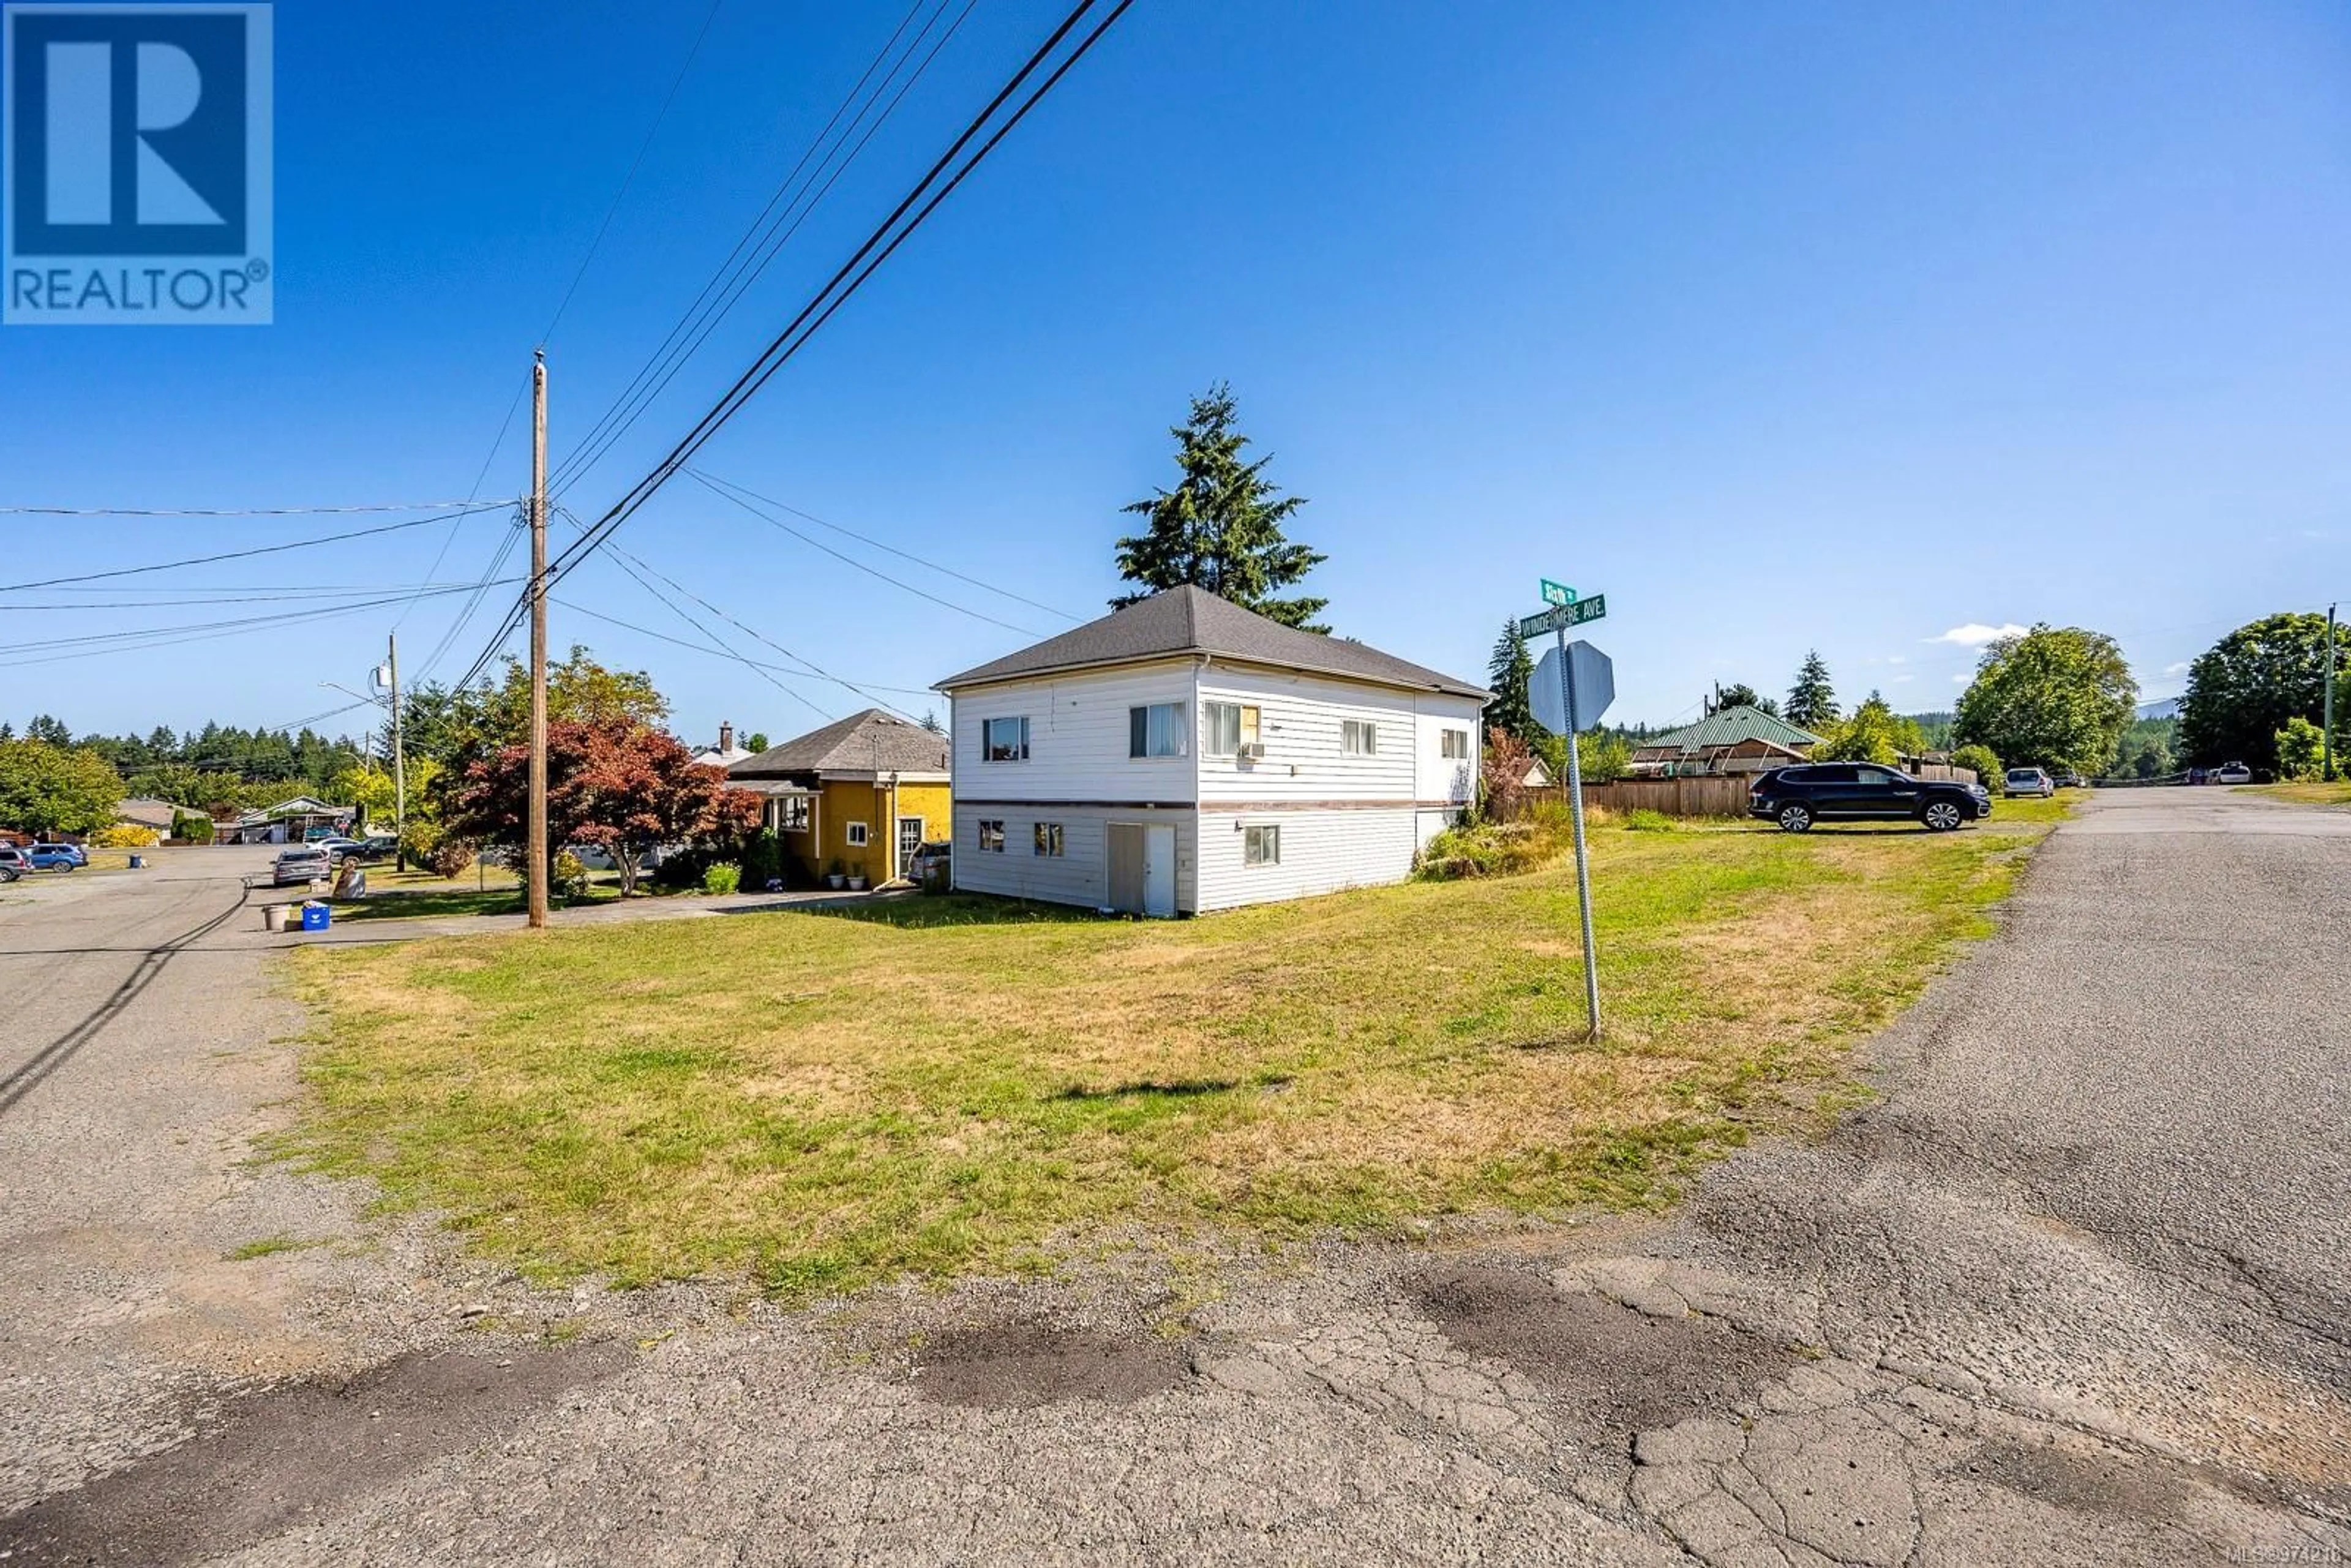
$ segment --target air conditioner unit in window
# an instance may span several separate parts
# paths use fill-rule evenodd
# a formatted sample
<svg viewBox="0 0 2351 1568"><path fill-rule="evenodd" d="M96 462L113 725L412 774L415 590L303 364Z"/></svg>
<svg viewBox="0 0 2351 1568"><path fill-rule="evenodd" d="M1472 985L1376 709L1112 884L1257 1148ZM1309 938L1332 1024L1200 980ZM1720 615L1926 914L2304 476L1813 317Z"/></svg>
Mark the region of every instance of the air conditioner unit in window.
<svg viewBox="0 0 2351 1568"><path fill-rule="evenodd" d="M1237 757L1243 760L1253 760L1261 759L1264 755L1264 747L1261 742L1241 743L1237 748Z"/></svg>

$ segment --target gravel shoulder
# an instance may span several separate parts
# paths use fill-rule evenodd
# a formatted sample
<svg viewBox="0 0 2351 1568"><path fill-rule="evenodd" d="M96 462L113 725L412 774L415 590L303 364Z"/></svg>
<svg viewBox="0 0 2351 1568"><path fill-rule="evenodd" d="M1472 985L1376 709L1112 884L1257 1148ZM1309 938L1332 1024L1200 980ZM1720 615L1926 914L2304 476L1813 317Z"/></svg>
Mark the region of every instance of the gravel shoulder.
<svg viewBox="0 0 2351 1568"><path fill-rule="evenodd" d="M788 1313L723 1283L627 1293L535 1291L452 1260L443 1238L370 1224L360 1193L246 1160L294 1084L283 1036L300 1026L248 950L173 956L71 1057L0 1114L0 1161L11 1183L0 1364L13 1395L0 1439L0 1547L19 1562L1222 1562L1906 1563L2331 1561L2351 1552L2351 1235L2345 1216L2351 875L2351 819L2238 796L2101 795L2040 851L2003 930L1873 1048L1878 1102L1817 1143L1760 1145L1711 1171L1680 1214L1265 1253L1139 1239L1060 1280L883 1291ZM221 898L159 880L134 901L92 890L30 937L26 907L0 907L0 984L120 982ZM240 1244L278 1233L328 1243L230 1263ZM71 1031L70 1007L35 1018L35 1046Z"/></svg>

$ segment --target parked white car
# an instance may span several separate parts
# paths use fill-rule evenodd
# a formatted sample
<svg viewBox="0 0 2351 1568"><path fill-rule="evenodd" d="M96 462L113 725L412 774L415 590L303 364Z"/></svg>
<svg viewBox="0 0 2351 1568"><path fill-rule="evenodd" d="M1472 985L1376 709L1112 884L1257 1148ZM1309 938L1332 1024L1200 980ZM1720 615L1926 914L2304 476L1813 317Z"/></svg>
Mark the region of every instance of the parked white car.
<svg viewBox="0 0 2351 1568"><path fill-rule="evenodd" d="M2005 770L2004 793L2010 797L2026 796L2054 797L2056 785L2049 774L2040 768L2015 768Z"/></svg>
<svg viewBox="0 0 2351 1568"><path fill-rule="evenodd" d="M2252 774L2249 768L2241 762L2233 761L2216 770L2213 776L2217 782L2225 785L2247 784L2252 781Z"/></svg>

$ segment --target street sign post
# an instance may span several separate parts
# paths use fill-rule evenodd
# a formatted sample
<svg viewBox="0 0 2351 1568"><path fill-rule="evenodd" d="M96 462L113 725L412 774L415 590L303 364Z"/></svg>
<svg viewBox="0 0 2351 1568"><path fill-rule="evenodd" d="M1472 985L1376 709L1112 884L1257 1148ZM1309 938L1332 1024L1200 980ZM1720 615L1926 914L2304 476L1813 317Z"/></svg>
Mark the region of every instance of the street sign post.
<svg viewBox="0 0 2351 1568"><path fill-rule="evenodd" d="M1543 612L1521 619L1518 623L1519 635L1525 640L1605 618L1605 595L1594 595L1588 599L1575 600L1554 606Z"/></svg>
<svg viewBox="0 0 2351 1568"><path fill-rule="evenodd" d="M1584 724L1595 722L1614 699L1613 665L1605 654L1585 643L1568 643L1566 628L1605 617L1604 594L1578 601L1571 595L1565 602L1555 601L1547 612L1520 620L1518 627L1522 639L1551 632L1556 639L1554 649L1545 654L1529 688L1537 720L1567 738L1567 779L1581 921L1590 1040L1599 1040L1602 1030L1587 848L1577 736ZM1547 599L1553 584L1544 579Z"/></svg>

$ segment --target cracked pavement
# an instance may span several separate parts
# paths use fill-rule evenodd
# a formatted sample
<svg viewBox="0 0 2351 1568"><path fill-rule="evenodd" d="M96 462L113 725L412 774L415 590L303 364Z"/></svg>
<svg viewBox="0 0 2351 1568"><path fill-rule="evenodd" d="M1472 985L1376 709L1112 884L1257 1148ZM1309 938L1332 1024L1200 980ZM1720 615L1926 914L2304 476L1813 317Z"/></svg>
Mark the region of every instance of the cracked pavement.
<svg viewBox="0 0 2351 1568"><path fill-rule="evenodd" d="M442 1238L363 1219L364 1193L241 1159L292 1084L250 952L178 960L0 1119L12 1270L0 1287L0 1364L16 1407L0 1430L0 1549L16 1562L705 1563L1340 1562L1874 1564L2351 1562L2351 817L2211 789L2101 793L2041 849L2002 928L1866 1053L1879 1101L1818 1141L1758 1144L1708 1173L1674 1218L1436 1231L1418 1245L1325 1243L1288 1252L1147 1241L1059 1279L885 1291L790 1312L716 1283L634 1293L539 1291L454 1254ZM0 909L0 984L68 974L27 936L43 906ZM334 1242L225 1265L191 1262L272 1226ZM173 1265L141 1278L116 1239L103 1268L88 1260L118 1222Z"/></svg>

